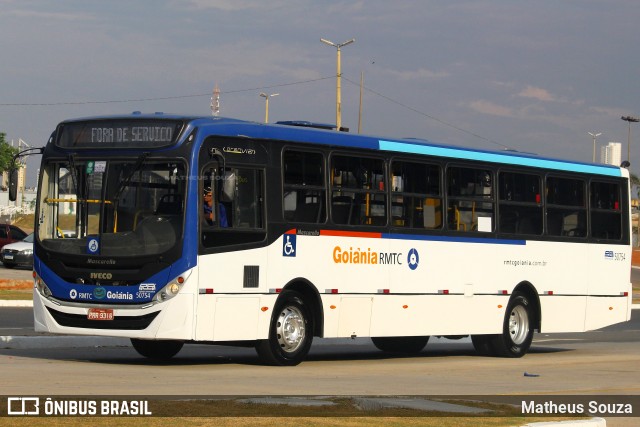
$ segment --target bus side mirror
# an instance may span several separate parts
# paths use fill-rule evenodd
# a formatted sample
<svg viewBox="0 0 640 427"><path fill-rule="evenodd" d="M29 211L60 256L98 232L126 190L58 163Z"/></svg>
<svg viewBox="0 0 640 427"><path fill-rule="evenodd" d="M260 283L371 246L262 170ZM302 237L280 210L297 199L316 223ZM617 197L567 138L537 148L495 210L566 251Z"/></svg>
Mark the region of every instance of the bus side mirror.
<svg viewBox="0 0 640 427"><path fill-rule="evenodd" d="M9 200L12 201L16 201L17 197L18 174L18 170L17 168L13 168L9 170Z"/></svg>

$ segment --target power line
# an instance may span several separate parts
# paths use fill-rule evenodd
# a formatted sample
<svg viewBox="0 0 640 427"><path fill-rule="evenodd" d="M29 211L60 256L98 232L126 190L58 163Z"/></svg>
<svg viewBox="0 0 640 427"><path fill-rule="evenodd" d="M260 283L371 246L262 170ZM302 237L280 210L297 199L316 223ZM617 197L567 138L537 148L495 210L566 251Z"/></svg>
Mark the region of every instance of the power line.
<svg viewBox="0 0 640 427"><path fill-rule="evenodd" d="M501 147L506 150L514 150L514 148L478 134L469 130L465 129L441 119L426 113L414 107L405 104L392 98L378 92L365 86L362 87L366 90L386 100L423 116L449 127L480 139L490 143ZM359 87L361 83L357 83L343 76L343 79L352 84Z"/></svg>
<svg viewBox="0 0 640 427"><path fill-rule="evenodd" d="M107 104L137 102L144 102L166 100L171 100L201 97L209 97L211 96L210 92L206 93L161 97L132 99L114 100L90 101L75 101L42 103L0 103L0 107L34 106L51 106L74 105ZM319 78L274 85L227 91L221 91L220 94L229 94L262 90L281 87L310 83L328 79L332 79L336 76L328 76Z"/></svg>
<svg viewBox="0 0 640 427"><path fill-rule="evenodd" d="M209 97L212 95L208 92L195 94L160 97L114 100L53 102L47 103L43 102L37 103L0 103L0 107L28 107L78 105L113 104L119 103L144 102L184 99L200 97ZM365 86L365 90L390 102L449 127L508 150L513 148L501 143L473 132L426 113L416 108L403 103ZM334 75L317 78L287 83L226 91L221 91L220 94L230 94L259 91L276 88L304 84L335 78ZM354 85L358 86L361 85L343 76L344 80Z"/></svg>

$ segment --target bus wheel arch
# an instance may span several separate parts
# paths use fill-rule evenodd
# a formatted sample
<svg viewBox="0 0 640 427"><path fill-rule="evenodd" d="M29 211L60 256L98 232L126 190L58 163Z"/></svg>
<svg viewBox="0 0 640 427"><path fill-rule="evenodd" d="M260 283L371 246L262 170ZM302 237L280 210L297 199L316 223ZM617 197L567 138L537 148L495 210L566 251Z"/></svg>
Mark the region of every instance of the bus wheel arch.
<svg viewBox="0 0 640 427"><path fill-rule="evenodd" d="M324 311L320 295L316 287L311 282L306 279L301 278L297 278L292 280L284 286L283 291L294 291L300 294L307 305L308 305L313 325L313 336L322 337L324 336Z"/></svg>

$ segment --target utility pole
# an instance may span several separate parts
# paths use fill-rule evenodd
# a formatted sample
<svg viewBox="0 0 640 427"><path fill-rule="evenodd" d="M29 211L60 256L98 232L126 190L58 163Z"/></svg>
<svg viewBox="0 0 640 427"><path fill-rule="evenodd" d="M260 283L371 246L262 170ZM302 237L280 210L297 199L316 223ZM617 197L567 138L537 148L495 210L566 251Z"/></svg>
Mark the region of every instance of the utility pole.
<svg viewBox="0 0 640 427"><path fill-rule="evenodd" d="M635 123L640 122L640 119L632 116L622 116L621 119L628 122L628 150L627 161L631 162L630 161L630 148L631 128L631 122Z"/></svg>
<svg viewBox="0 0 640 427"><path fill-rule="evenodd" d="M268 123L269 111L269 98L272 97L277 96L280 94L278 93L272 94L260 93L259 96L265 98L265 115L264 124Z"/></svg>
<svg viewBox="0 0 640 427"><path fill-rule="evenodd" d="M361 132L362 117L363 101L363 84L364 74L365 73L361 72L360 85L360 96L359 105L358 126L358 134L362 133Z"/></svg>
<svg viewBox="0 0 640 427"><path fill-rule="evenodd" d="M356 41L355 39L351 39L342 43L337 44L325 39L321 38L320 41L326 44L337 48L336 85L336 130L340 131L341 125L341 48Z"/></svg>

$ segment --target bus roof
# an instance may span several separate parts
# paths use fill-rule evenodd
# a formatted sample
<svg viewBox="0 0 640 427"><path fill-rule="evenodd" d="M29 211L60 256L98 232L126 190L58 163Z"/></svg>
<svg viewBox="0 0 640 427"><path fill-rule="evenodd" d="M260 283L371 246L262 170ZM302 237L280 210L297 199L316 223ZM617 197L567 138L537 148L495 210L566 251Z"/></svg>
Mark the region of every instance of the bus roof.
<svg viewBox="0 0 640 427"><path fill-rule="evenodd" d="M539 156L534 154L511 151L483 150L435 143L430 141L410 138L393 139L347 133L307 126L296 126L289 124L266 124L222 117L201 116L169 115L161 113L143 114L137 112L131 115L91 117L66 121L62 123L89 120L130 119L134 118L147 119L167 119L182 120L205 131L209 135L276 140L356 148L411 154L419 154L456 159L482 161L502 164L613 176L628 176L627 171L617 166L573 161Z"/></svg>

